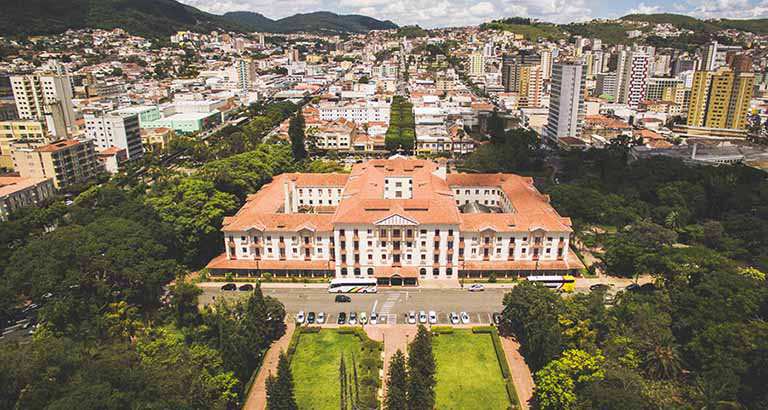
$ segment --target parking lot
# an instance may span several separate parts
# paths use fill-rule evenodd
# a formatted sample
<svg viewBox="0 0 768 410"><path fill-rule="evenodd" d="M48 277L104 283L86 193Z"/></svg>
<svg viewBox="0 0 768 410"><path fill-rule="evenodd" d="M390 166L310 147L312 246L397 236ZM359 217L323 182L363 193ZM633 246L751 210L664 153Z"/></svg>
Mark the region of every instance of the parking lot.
<svg viewBox="0 0 768 410"><path fill-rule="evenodd" d="M328 293L326 289L313 288L303 289L263 289L264 294L278 299L284 304L288 315L295 316L299 311L310 312L324 312L326 316L326 323L336 323L339 312L345 312L348 316L350 312L364 312L368 315L373 312L385 317L388 324L407 324L407 314L413 310L417 316L420 311L436 311L438 324L451 324L448 315L452 312L468 312L471 324L489 324L492 320L492 313L501 311L503 297L507 289L487 289L482 292L470 292L459 289L381 289L375 294L346 294L352 300L347 303L339 303L334 301L336 295ZM215 298L231 298L248 296L248 292L234 291L222 291L217 288L205 288L200 300L202 304L212 303Z"/></svg>

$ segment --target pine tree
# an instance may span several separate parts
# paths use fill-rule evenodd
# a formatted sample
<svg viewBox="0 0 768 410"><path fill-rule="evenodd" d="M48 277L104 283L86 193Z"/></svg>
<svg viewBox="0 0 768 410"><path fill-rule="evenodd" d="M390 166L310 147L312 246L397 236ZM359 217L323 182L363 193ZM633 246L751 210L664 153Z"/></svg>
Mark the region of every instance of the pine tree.
<svg viewBox="0 0 768 410"><path fill-rule="evenodd" d="M343 352L340 360L339 372L340 390L340 410L347 410L347 390L346 383L347 385L346 367L344 359Z"/></svg>
<svg viewBox="0 0 768 410"><path fill-rule="evenodd" d="M416 336L409 346L408 359L408 398L409 408L415 410L430 409L434 408L435 400L435 394L434 389L435 383L435 361L432 349L432 344L431 335L423 325L419 325Z"/></svg>
<svg viewBox="0 0 768 410"><path fill-rule="evenodd" d="M294 395L293 386L293 381L289 363L286 355L282 352L279 358L277 376L269 376L266 383L267 391L267 410L298 410Z"/></svg>
<svg viewBox="0 0 768 410"><path fill-rule="evenodd" d="M355 403L353 407L355 408L359 407L360 400L359 397L359 382L357 372L357 367L355 359L355 358L354 354L352 357L352 368L354 385L354 403Z"/></svg>
<svg viewBox="0 0 768 410"><path fill-rule="evenodd" d="M307 158L307 152L305 144L305 121L301 109L290 119L288 133L290 138L292 149L293 158L298 161Z"/></svg>
<svg viewBox="0 0 768 410"><path fill-rule="evenodd" d="M384 406L385 410L408 410L407 392L408 386L405 357L399 349L393 356L390 362L388 370L386 396Z"/></svg>

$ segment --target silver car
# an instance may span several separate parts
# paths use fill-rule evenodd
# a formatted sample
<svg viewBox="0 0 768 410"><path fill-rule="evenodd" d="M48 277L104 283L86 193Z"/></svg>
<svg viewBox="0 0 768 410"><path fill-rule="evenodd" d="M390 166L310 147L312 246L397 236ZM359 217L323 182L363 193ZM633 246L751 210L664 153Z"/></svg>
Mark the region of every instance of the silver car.
<svg viewBox="0 0 768 410"><path fill-rule="evenodd" d="M456 325L457 325L460 323L460 319L459 315L455 312L451 312L450 315L450 320L451 324Z"/></svg>
<svg viewBox="0 0 768 410"><path fill-rule="evenodd" d="M435 311L429 311L428 316L428 320L430 324L437 324L438 318L437 320L437 315Z"/></svg>
<svg viewBox="0 0 768 410"><path fill-rule="evenodd" d="M426 312L422 310L422 311L419 312L419 322L422 324L426 324L428 320L428 318Z"/></svg>
<svg viewBox="0 0 768 410"><path fill-rule="evenodd" d="M467 312L461 312L460 317L461 315L461 322L464 324L469 324L470 322L470 318Z"/></svg>
<svg viewBox="0 0 768 410"><path fill-rule="evenodd" d="M416 314L414 311L410 311L407 315L407 320L408 324L415 324L417 323Z"/></svg>

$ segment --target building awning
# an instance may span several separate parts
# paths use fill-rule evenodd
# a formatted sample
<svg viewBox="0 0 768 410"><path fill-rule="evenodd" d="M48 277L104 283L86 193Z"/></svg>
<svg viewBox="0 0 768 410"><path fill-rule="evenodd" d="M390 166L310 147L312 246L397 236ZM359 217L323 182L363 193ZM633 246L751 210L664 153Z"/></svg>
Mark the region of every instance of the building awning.
<svg viewBox="0 0 768 410"><path fill-rule="evenodd" d="M317 261L287 260L283 261L277 260L255 260L245 259L231 260L227 258L226 253L223 253L210 261L206 268L220 270L312 270L323 271L334 270L335 266L334 262L326 261Z"/></svg>

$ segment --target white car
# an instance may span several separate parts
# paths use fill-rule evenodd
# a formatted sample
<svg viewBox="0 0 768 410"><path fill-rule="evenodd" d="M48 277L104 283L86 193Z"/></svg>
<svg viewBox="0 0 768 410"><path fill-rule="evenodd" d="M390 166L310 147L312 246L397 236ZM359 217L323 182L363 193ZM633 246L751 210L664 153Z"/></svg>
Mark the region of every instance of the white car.
<svg viewBox="0 0 768 410"><path fill-rule="evenodd" d="M305 320L305 314L303 310L301 312L300 310L296 316L296 322L299 324L303 324Z"/></svg>
<svg viewBox="0 0 768 410"><path fill-rule="evenodd" d="M369 319L370 324L375 325L378 323L378 316L376 312L374 311L372 311L370 315L370 321Z"/></svg>
<svg viewBox="0 0 768 410"><path fill-rule="evenodd" d="M478 283L479 284L472 284L472 285L468 287L468 291L471 292L477 292L484 291L484 287L483 285Z"/></svg>
<svg viewBox="0 0 768 410"><path fill-rule="evenodd" d="M319 324L324 324L326 319L325 317L325 313L323 312L318 312L316 319L316 323Z"/></svg>
<svg viewBox="0 0 768 410"><path fill-rule="evenodd" d="M368 320L366 312L360 312L359 315L359 321L361 325L364 325L368 323Z"/></svg>
<svg viewBox="0 0 768 410"><path fill-rule="evenodd" d="M422 310L422 311L419 312L419 322L422 324L426 324L428 320L426 312Z"/></svg>
<svg viewBox="0 0 768 410"><path fill-rule="evenodd" d="M469 324L470 322L470 318L467 312L462 312L460 313L461 321L464 324Z"/></svg>
<svg viewBox="0 0 768 410"><path fill-rule="evenodd" d="M429 311L428 316L428 320L430 324L437 324L438 318L437 320L437 315L435 311Z"/></svg>
<svg viewBox="0 0 768 410"><path fill-rule="evenodd" d="M449 314L451 324L456 325L460 323L460 319L459 315L455 312L451 312L450 315Z"/></svg>
<svg viewBox="0 0 768 410"><path fill-rule="evenodd" d="M408 324L415 324L417 323L416 314L414 311L410 311L407 315L407 320Z"/></svg>

